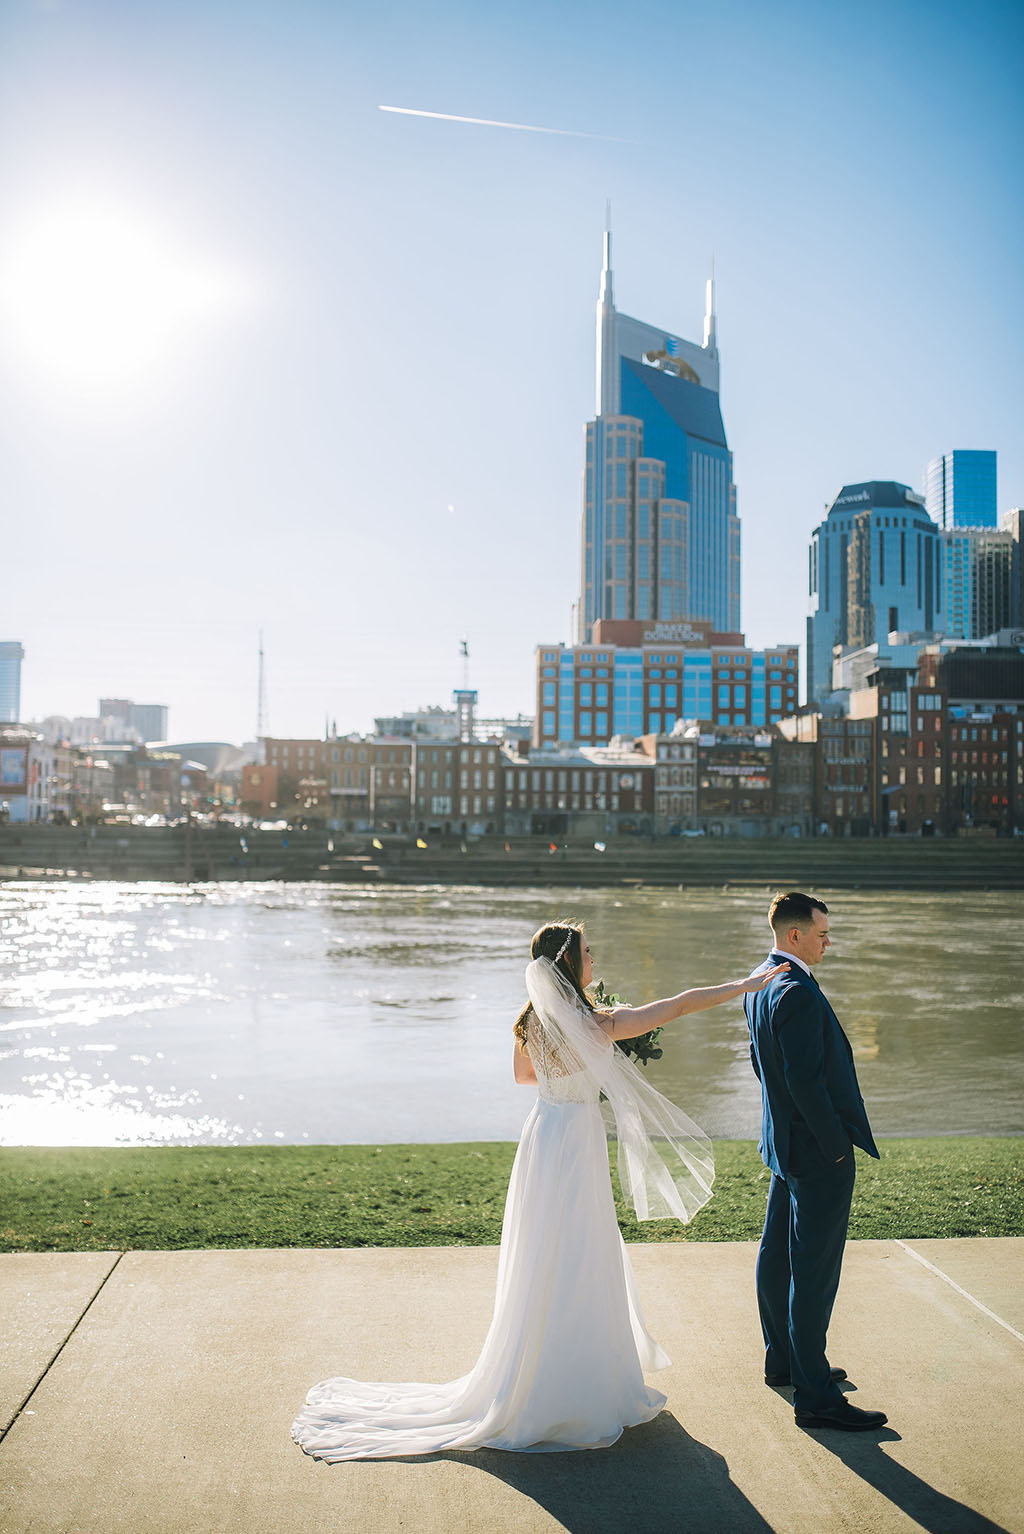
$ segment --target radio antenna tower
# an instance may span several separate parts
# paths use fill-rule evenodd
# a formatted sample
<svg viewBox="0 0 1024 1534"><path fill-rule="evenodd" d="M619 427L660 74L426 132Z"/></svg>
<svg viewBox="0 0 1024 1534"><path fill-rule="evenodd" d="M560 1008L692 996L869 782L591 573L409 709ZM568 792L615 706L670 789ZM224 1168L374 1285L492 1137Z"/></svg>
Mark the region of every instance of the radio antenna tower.
<svg viewBox="0 0 1024 1534"><path fill-rule="evenodd" d="M262 740L266 736L268 727L263 632L260 628L258 643L258 691L257 714L257 739Z"/></svg>
<svg viewBox="0 0 1024 1534"><path fill-rule="evenodd" d="M463 742L473 741L475 732L475 708L477 700L477 694L470 686L469 655L468 636L463 636L460 642L459 651L462 662L462 686L453 693L456 709L458 737Z"/></svg>

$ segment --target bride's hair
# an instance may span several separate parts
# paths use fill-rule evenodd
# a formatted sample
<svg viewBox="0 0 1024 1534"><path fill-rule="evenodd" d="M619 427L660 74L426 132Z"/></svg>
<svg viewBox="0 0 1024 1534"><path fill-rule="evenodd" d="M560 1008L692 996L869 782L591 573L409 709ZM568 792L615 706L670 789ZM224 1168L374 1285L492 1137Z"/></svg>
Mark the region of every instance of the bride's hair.
<svg viewBox="0 0 1024 1534"><path fill-rule="evenodd" d="M546 924L535 933L531 945L531 959L546 957L553 961L588 1010L594 1010L581 984L583 923L563 922ZM515 1021L513 1032L521 1049L526 1050L528 1020L533 1010L532 1003L528 1002Z"/></svg>

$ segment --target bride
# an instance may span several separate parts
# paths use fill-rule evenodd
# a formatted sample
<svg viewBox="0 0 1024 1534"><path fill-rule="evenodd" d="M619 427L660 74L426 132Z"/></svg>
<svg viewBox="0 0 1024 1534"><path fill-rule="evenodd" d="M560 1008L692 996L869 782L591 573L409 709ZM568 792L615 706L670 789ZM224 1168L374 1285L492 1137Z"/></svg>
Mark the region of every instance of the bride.
<svg viewBox="0 0 1024 1534"><path fill-rule="evenodd" d="M549 923L534 935L526 979L529 1002L515 1023L515 1080L538 1085L538 1099L526 1120L511 1174L503 1223L493 1319L476 1364L467 1375L446 1383L364 1383L339 1376L313 1386L291 1430L304 1452L330 1462L481 1448L546 1451L609 1446L628 1428L659 1414L667 1398L644 1383L643 1371L666 1367L670 1360L645 1329L628 1254L618 1229L609 1171L608 1136L617 1139L619 1175L624 1195L640 1219L675 1217L686 1223L710 1197L714 1171L711 1144L698 1126L650 1085L613 1041L637 1037L675 1019L762 989L784 965L727 984L692 990L642 1006L596 1011L586 994L594 965L581 927Z"/></svg>

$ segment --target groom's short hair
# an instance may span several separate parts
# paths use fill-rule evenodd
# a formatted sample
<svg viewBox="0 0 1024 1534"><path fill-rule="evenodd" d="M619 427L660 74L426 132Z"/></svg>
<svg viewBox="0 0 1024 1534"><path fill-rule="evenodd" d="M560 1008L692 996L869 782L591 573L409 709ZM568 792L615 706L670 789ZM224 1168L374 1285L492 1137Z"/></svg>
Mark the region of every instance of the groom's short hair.
<svg viewBox="0 0 1024 1534"><path fill-rule="evenodd" d="M816 898L800 892L789 892L776 894L769 907L768 919L773 932L787 931L792 926L808 926L813 924L815 910L819 910L824 914L828 915L828 908L825 903Z"/></svg>

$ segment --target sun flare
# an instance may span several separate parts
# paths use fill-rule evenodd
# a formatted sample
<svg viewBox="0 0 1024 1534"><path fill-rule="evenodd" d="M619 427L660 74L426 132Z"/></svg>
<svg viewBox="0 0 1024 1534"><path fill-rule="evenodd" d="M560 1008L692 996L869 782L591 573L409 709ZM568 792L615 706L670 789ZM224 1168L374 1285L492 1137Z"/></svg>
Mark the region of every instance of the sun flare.
<svg viewBox="0 0 1024 1534"><path fill-rule="evenodd" d="M0 265L0 302L8 335L17 339L23 357L52 378L87 386L117 385L143 380L207 324L227 316L241 301L244 287L238 275L189 248L186 243L116 204L78 198L39 211L7 236L7 253Z"/></svg>

